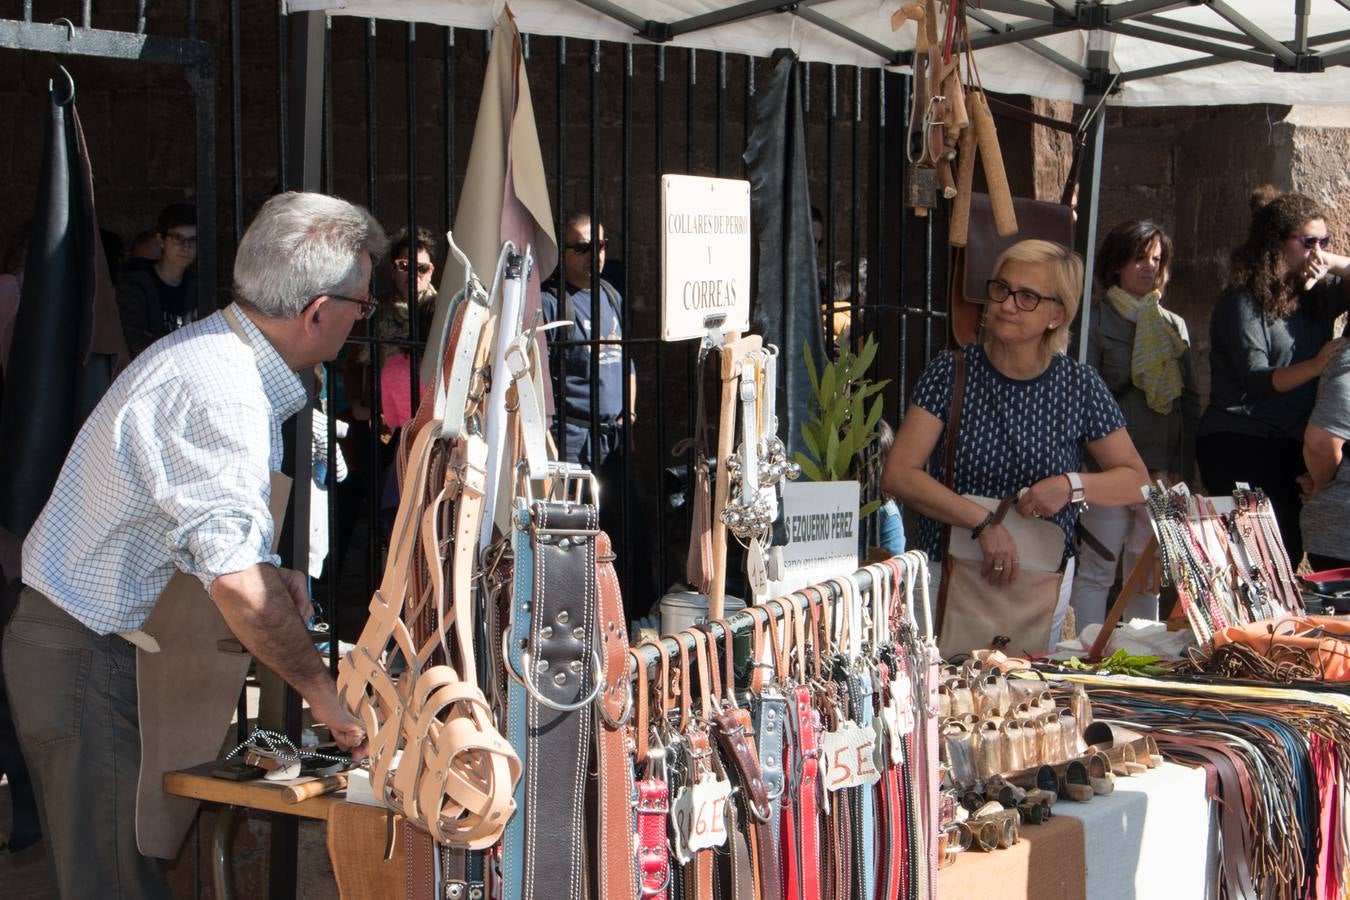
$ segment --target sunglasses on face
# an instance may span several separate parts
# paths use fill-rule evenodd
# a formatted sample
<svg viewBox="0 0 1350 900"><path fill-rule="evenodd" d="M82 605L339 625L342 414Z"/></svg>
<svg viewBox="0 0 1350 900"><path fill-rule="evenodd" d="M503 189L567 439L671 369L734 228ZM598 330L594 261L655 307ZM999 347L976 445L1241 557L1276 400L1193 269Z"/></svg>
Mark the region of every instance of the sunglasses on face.
<svg viewBox="0 0 1350 900"><path fill-rule="evenodd" d="M1314 249L1319 247L1325 250L1330 244L1331 236L1299 235L1298 240L1305 249Z"/></svg>
<svg viewBox="0 0 1350 900"><path fill-rule="evenodd" d="M368 298L358 298L332 294L321 294L310 299L302 310L301 314L319 300L325 297L331 300L347 301L359 305L359 318L367 320L372 317L377 307L377 302Z"/></svg>
<svg viewBox="0 0 1350 900"><path fill-rule="evenodd" d="M1018 309L1028 312L1034 311L1043 302L1052 302L1057 301L1057 297L1041 295L1028 289L1021 289L1013 290L1008 283L1000 279L993 279L987 282L987 295L993 301L1000 304L1006 301L1011 297Z"/></svg>
<svg viewBox="0 0 1350 900"><path fill-rule="evenodd" d="M578 242L573 244L565 245L568 250L579 255L589 255L595 248L603 252L607 246L607 239L602 239L592 241Z"/></svg>
<svg viewBox="0 0 1350 900"><path fill-rule="evenodd" d="M409 270L409 260L395 260L392 264L395 270L405 273ZM422 275L428 274L432 269L431 263L417 263L416 268L417 274Z"/></svg>

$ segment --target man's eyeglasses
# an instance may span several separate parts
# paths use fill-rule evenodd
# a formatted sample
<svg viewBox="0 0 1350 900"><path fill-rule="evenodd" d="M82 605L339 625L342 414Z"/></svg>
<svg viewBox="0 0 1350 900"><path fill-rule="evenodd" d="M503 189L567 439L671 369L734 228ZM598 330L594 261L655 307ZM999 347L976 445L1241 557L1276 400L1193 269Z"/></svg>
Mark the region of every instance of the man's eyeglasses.
<svg viewBox="0 0 1350 900"><path fill-rule="evenodd" d="M1027 289L1021 289L1013 290L1008 283L1000 279L992 279L987 282L987 295L993 302L1002 303L1011 297L1018 308L1028 312L1034 311L1042 302L1055 302L1058 298L1051 296L1044 296Z"/></svg>
<svg viewBox="0 0 1350 900"><path fill-rule="evenodd" d="M301 315L318 301L324 297L334 300L340 300L354 303L358 305L360 312L359 317L364 320L371 319L377 307L377 302L368 298L358 298L332 294L320 294L310 299L302 310Z"/></svg>
<svg viewBox="0 0 1350 900"><path fill-rule="evenodd" d="M394 269L402 273L406 273L409 268L409 261L400 259L392 262ZM418 275L425 275L432 271L431 263L417 263L416 270Z"/></svg>
<svg viewBox="0 0 1350 900"><path fill-rule="evenodd" d="M1325 250L1330 244L1331 238L1329 235L1320 237L1312 235L1298 235L1298 239L1304 248L1311 250L1319 247Z"/></svg>
<svg viewBox="0 0 1350 900"><path fill-rule="evenodd" d="M166 232L162 235L169 239L172 243L181 248L188 249L196 249L198 240L196 236L186 236L171 232Z"/></svg>
<svg viewBox="0 0 1350 900"><path fill-rule="evenodd" d="M595 249L603 251L607 248L607 239L602 238L597 240L581 242L566 245L566 249L579 255L588 255Z"/></svg>

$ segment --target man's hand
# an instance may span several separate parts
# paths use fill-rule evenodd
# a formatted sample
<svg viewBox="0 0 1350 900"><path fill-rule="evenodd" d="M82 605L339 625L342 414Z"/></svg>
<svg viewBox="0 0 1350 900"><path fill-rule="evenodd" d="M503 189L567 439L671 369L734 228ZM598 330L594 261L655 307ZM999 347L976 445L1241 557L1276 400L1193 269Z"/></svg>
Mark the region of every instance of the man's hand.
<svg viewBox="0 0 1350 900"><path fill-rule="evenodd" d="M278 567L277 572L288 592L302 621L308 624L314 615L314 610L312 602L309 596L308 581L306 575L296 570Z"/></svg>
<svg viewBox="0 0 1350 900"><path fill-rule="evenodd" d="M333 739L340 749L349 751L354 761L366 758L369 754L368 737L361 722L344 708L334 693L315 702L311 701L310 708L316 722L326 724Z"/></svg>

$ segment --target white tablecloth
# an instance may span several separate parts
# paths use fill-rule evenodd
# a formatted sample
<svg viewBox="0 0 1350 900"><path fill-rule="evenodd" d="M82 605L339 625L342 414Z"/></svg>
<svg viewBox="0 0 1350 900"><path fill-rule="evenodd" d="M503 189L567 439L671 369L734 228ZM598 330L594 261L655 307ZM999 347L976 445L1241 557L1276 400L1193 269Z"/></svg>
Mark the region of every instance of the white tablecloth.
<svg viewBox="0 0 1350 900"><path fill-rule="evenodd" d="M1092 900L1141 900L1164 897L1173 900L1198 900L1214 896L1213 872L1218 850L1212 805L1205 797L1205 772L1166 762L1161 767L1133 777L1117 778L1115 791L1082 804L1062 799L1053 807L1056 815L1075 817L1083 822L1086 870L1086 896Z"/></svg>

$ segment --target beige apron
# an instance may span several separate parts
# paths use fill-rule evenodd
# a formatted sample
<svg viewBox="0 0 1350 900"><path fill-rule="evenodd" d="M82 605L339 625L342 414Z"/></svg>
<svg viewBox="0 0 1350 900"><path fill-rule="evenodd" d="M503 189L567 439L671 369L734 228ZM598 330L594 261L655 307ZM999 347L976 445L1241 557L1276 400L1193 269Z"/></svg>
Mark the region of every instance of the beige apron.
<svg viewBox="0 0 1350 900"><path fill-rule="evenodd" d="M195 818L200 801L166 795L163 789L164 774L215 759L225 742L252 657L232 633L198 578L179 571L170 579L140 631L122 635L137 646L137 681L141 743L141 758L136 813L137 845L143 856L174 859ZM272 472L269 507L274 521L273 547L275 552L293 480L279 472ZM225 318L240 339L248 343L230 307L225 310Z"/></svg>

